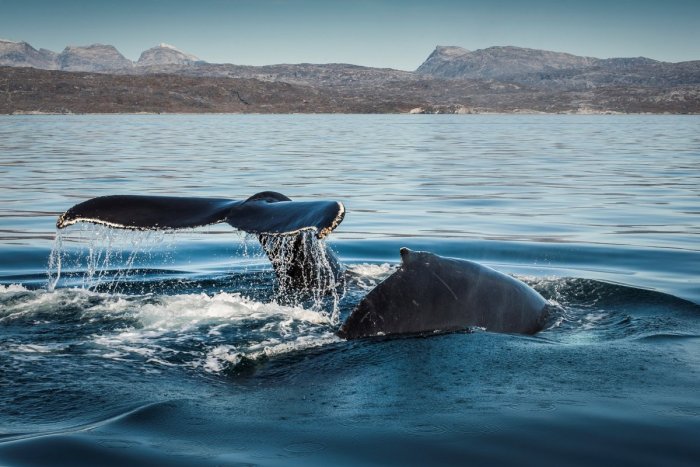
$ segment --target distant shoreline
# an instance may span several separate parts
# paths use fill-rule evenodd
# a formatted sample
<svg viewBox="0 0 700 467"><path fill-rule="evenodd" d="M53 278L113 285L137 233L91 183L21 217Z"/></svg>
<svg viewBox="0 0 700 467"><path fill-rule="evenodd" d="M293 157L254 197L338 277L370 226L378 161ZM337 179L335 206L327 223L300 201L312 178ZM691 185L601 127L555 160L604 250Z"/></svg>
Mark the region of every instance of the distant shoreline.
<svg viewBox="0 0 700 467"><path fill-rule="evenodd" d="M388 79L355 75L351 72L336 70L329 74L336 81L307 84L252 78L193 76L172 73L136 75L57 71L23 67L0 67L0 114L239 114L573 114L596 115L627 114L700 114L700 86L686 85L664 88L644 86L612 86L581 90L544 89L492 81L432 78Z"/></svg>
<svg viewBox="0 0 700 467"><path fill-rule="evenodd" d="M532 111L504 112L486 112L456 113L413 113L409 112L397 113L346 113L340 112L326 113L322 112L288 113L281 112L275 113L237 112L142 112L138 111L132 112L57 112L31 111L16 111L12 113L4 113L0 115L7 116L83 116L91 115L102 116L116 115L135 116L149 116L198 115L251 115L255 116L266 115L325 115L329 116L336 115L449 115L476 116L511 116L515 115L530 116L551 116L555 115L568 116L684 116L696 116L700 113L672 113L668 112L662 113L645 112L627 113L607 111L591 112L567 112L549 113Z"/></svg>

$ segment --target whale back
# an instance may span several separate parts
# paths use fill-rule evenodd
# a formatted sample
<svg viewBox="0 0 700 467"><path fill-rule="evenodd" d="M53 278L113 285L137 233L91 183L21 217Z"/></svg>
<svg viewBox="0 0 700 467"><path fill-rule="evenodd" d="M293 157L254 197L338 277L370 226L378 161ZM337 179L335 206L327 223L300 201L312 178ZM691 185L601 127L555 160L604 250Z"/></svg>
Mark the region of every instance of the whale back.
<svg viewBox="0 0 700 467"><path fill-rule="evenodd" d="M340 329L339 335L348 339L378 335L401 334L421 334L462 330L478 326L494 332L533 334L543 328L547 303L537 292L519 280L474 262L441 257L427 252L413 252L407 249L401 249L402 263L398 270L372 290L359 304Z"/></svg>

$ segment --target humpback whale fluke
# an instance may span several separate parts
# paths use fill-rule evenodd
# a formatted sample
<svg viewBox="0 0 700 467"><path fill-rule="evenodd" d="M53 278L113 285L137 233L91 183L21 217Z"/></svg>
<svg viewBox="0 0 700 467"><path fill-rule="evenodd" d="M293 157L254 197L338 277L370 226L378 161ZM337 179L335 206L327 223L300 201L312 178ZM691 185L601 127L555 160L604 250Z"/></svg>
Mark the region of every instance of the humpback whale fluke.
<svg viewBox="0 0 700 467"><path fill-rule="evenodd" d="M340 201L294 201L282 194L266 190L241 201L219 198L126 195L115 195L93 198L73 206L59 217L56 224L57 228L62 229L79 222L100 224L115 228L137 230L171 230L197 227L225 222L238 230L257 235L278 276L298 289L311 289L328 281L324 270L330 268L335 282L341 278L340 266L331 250L322 244L323 255L310 254L310 244L313 235L320 240L332 232L344 220L345 208ZM292 237L290 242L275 242L274 237ZM319 266L317 256L321 256L324 264ZM284 251L288 246L291 251Z"/></svg>
<svg viewBox="0 0 700 467"><path fill-rule="evenodd" d="M79 222L95 223L123 229L144 230L165 230L190 228L225 222L237 229L253 234L282 235L292 234L308 230L315 231L318 238L324 238L342 222L345 211L343 204L335 201L322 201L296 202L279 193L266 191L254 195L243 201L219 198L126 195L113 195L94 198L75 205L60 216L56 226L61 229Z"/></svg>

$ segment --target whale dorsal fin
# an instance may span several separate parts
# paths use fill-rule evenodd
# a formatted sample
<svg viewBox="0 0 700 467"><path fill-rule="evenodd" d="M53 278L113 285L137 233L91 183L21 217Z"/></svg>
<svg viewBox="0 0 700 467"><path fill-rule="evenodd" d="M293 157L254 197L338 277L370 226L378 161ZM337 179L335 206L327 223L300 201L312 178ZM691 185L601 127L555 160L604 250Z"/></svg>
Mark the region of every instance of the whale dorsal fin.
<svg viewBox="0 0 700 467"><path fill-rule="evenodd" d="M401 262L402 266L410 266L418 261L429 262L437 256L432 253L424 251L417 251L411 250L405 246L400 249Z"/></svg>

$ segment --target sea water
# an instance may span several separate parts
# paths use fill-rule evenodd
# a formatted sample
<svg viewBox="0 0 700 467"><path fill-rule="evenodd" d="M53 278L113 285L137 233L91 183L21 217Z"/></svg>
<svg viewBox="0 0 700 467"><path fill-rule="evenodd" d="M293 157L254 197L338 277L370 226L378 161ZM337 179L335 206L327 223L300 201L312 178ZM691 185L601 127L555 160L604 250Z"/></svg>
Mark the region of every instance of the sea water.
<svg viewBox="0 0 700 467"><path fill-rule="evenodd" d="M15 465L320 465L537 464L694 465L700 454L700 118L695 116L449 115L358 116L328 115L103 115L95 116L0 116L0 464ZM198 196L241 199L269 189L299 200L335 199L346 204L346 219L326 241L346 269L344 290L332 300L284 300L269 263L256 241L222 224L178 232L125 232L87 225L75 225L55 235L58 214L89 197L112 194ZM366 293L397 268L401 246L478 261L524 280L562 309L545 331L530 337L474 331L419 338L386 338L346 342L334 336L339 325Z"/></svg>

